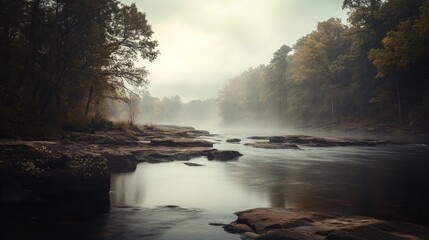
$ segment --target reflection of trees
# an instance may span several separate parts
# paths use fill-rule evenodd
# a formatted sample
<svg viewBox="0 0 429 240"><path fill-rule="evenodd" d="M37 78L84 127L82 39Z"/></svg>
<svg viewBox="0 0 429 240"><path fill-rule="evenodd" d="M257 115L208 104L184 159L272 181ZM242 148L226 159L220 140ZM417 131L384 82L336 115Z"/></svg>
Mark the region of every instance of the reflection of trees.
<svg viewBox="0 0 429 240"><path fill-rule="evenodd" d="M429 153L429 149L418 154L409 152L405 149L395 150L379 147L362 151L350 148L323 150L323 155L310 157L310 153L283 160L272 158L267 154L266 160L248 158L243 157L240 161L245 161L245 164L253 167L245 167L241 164L232 169L235 181L239 182L249 191L257 191L262 196L267 195L267 201L273 207L289 207L331 213L366 215L381 218L392 218L418 222L429 220L421 214L429 210L429 195L424 189L429 189L429 179L424 177L429 166L429 162L424 161Z"/></svg>
<svg viewBox="0 0 429 240"><path fill-rule="evenodd" d="M141 200L144 195L144 185L143 187L144 182L140 178L139 170L138 172L139 166L136 171L132 173L118 174L113 174L111 177L111 190L113 191L110 196L111 200L111 206L136 206L141 205Z"/></svg>
<svg viewBox="0 0 429 240"><path fill-rule="evenodd" d="M282 185L280 184L273 184L269 189L269 197L270 205L271 207L275 207L286 208L286 198L284 189Z"/></svg>

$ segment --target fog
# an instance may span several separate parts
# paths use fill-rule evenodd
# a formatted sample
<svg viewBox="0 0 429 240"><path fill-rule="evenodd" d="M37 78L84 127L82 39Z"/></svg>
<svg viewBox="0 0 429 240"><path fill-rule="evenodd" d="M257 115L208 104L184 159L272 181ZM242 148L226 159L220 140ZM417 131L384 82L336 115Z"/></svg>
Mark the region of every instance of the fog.
<svg viewBox="0 0 429 240"><path fill-rule="evenodd" d="M318 22L333 17L346 18L346 12L341 9L343 0L273 0L267 1L251 0L122 0L126 5L135 2L140 11L145 12L146 16L154 31L154 38L158 41L161 54L153 63L145 62L140 63L150 71L149 79L151 83L148 89L152 95L160 98L178 95L185 102L198 99L216 98L219 91L226 82L250 67L254 67L269 62L273 54L281 45L286 44L292 46L298 39L314 30Z"/></svg>
<svg viewBox="0 0 429 240"><path fill-rule="evenodd" d="M134 122L142 124L168 124L189 125L202 128L211 128L225 125L220 118L215 99L228 81L250 67L270 62L273 53L283 44L293 45L296 40L315 29L318 22L333 17L346 18L346 13L341 9L342 1L291 0L287 1L277 0L268 1L244 0L212 0L208 1L190 0L147 0L143 1L121 0L126 4L136 3L139 10L146 13L146 17L154 32L154 37L159 43L159 49L161 53L154 62L138 62L149 70L148 78L150 83L146 91L153 99L145 104L140 104L141 109L137 109ZM117 103L110 111L110 118L123 120L128 119L126 105ZM163 106L169 105L168 101L180 98L180 104L176 106ZM245 118L237 126L253 124L253 120ZM256 124L268 125L267 121ZM200 106L197 101L202 101L204 106Z"/></svg>

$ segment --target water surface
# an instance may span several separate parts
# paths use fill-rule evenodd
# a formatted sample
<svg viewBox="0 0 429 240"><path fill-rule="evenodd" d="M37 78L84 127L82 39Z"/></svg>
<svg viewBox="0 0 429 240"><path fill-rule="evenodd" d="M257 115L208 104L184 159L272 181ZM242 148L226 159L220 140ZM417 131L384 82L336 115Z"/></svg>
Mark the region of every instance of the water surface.
<svg viewBox="0 0 429 240"><path fill-rule="evenodd" d="M186 166L183 161L157 164L140 163L134 173L114 174L111 179L110 209L99 209L85 199L74 202L48 205L40 209L32 209L30 205L23 208L25 219L18 216L1 224L3 239L55 239L130 240L134 239L157 240L195 240L199 239L212 240L240 240L239 236L224 232L221 227L209 223L228 223L235 220L234 212L258 207L282 207L317 211L331 214L372 216L382 219L405 221L429 225L429 179L427 175L429 168L429 145L388 145L373 147L334 147L320 148L304 147L300 150L288 149L284 150L260 149L244 145L251 134L238 133L232 134L225 134L206 138L216 143L214 147L223 150L238 150L244 155L237 161L225 162L209 161L205 158L198 158L190 161L204 166L196 167ZM225 143L226 139L236 137L243 139L241 144Z"/></svg>
<svg viewBox="0 0 429 240"><path fill-rule="evenodd" d="M407 221L429 225L429 180L426 176L429 169L429 147L425 145L389 145L373 147L334 147L322 148L304 147L300 150L289 149L285 150L259 149L243 145L250 140L246 140L246 135L234 135L211 136L209 140L216 142L215 148L237 150L244 155L238 161L226 162L209 161L204 158L193 159L192 162L204 165L200 167L191 167L179 162L156 164L139 164L135 173L112 175L111 202L113 208L127 206L149 209L158 209L162 206L170 206L170 210L184 209L195 211L195 215L175 223L163 232L153 236L154 239L240 239L236 235L226 235L220 227L208 226L213 222L227 223L235 219L232 212L258 207L282 207L311 210L344 215L361 215L393 220ZM244 141L240 144L225 143L226 138L239 137Z"/></svg>

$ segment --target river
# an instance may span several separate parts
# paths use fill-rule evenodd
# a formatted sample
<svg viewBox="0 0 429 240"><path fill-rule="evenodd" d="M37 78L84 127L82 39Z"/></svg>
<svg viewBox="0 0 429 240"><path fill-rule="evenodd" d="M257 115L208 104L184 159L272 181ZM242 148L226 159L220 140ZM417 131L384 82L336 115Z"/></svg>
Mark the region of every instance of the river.
<svg viewBox="0 0 429 240"><path fill-rule="evenodd" d="M19 222L19 229L33 228L38 235L33 239L95 239L128 240L135 239L156 240L195 240L199 239L212 240L241 239L238 235L228 234L219 226L209 225L213 223L228 223L235 220L234 212L258 207L281 207L310 210L343 215L359 215L376 217L382 219L405 221L429 225L429 146L421 144L395 145L385 145L373 147L302 147L302 150L259 149L244 145L248 140L249 134L238 133L234 134L224 134L203 138L215 142L214 147L221 150L236 150L244 154L237 161L223 162L209 161L205 158L196 158L189 161L204 166L188 166L179 161L159 164L140 163L134 173L115 174L111 176L110 209L103 213L84 215L89 207L71 211L74 217L48 217L39 221L37 226ZM239 137L243 141L238 144L226 143L226 138ZM16 236L16 230L10 230L11 235ZM23 239L31 239L34 237L23 235Z"/></svg>
<svg viewBox="0 0 429 240"><path fill-rule="evenodd" d="M140 234L148 239L240 239L238 236L227 234L219 227L208 225L212 223L227 223L235 219L233 212L259 207L282 207L311 210L344 215L360 215L392 220L406 221L429 225L429 179L427 175L429 168L429 145L388 145L373 147L329 147L325 148L305 147L300 150L261 149L245 146L247 136L242 134L222 135L206 138L216 143L214 147L223 150L237 150L244 155L238 161L226 162L213 162L201 157L190 161L205 166L191 167L181 162L176 162L157 164L140 164L134 173L112 175L111 200L112 209L116 209L111 217L112 222L122 222L124 216L115 212L120 209L137 218L129 232L118 229L111 231L112 236L125 239L132 239ZM243 140L240 144L225 143L225 139L237 136ZM140 219L151 227L141 229ZM133 207L134 211L122 210L124 206Z"/></svg>

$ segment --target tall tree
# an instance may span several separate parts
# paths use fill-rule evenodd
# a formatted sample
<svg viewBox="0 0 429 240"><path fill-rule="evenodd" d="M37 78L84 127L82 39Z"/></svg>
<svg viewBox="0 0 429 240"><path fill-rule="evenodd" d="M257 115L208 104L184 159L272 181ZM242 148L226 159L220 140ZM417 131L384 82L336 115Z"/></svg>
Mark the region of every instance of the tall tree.
<svg viewBox="0 0 429 240"><path fill-rule="evenodd" d="M422 15L416 20L409 19L400 23L395 30L388 32L386 36L383 40L383 48L373 49L368 53L369 58L377 69L377 78L386 78L394 83L396 96L398 113L398 118L402 123L403 117L403 102L402 97L417 97L411 102L421 101L428 92L421 91L429 85L427 70L428 72L427 64L429 60L429 1L426 1L420 9ZM407 91L404 96L403 90ZM420 74L412 74L416 72Z"/></svg>

